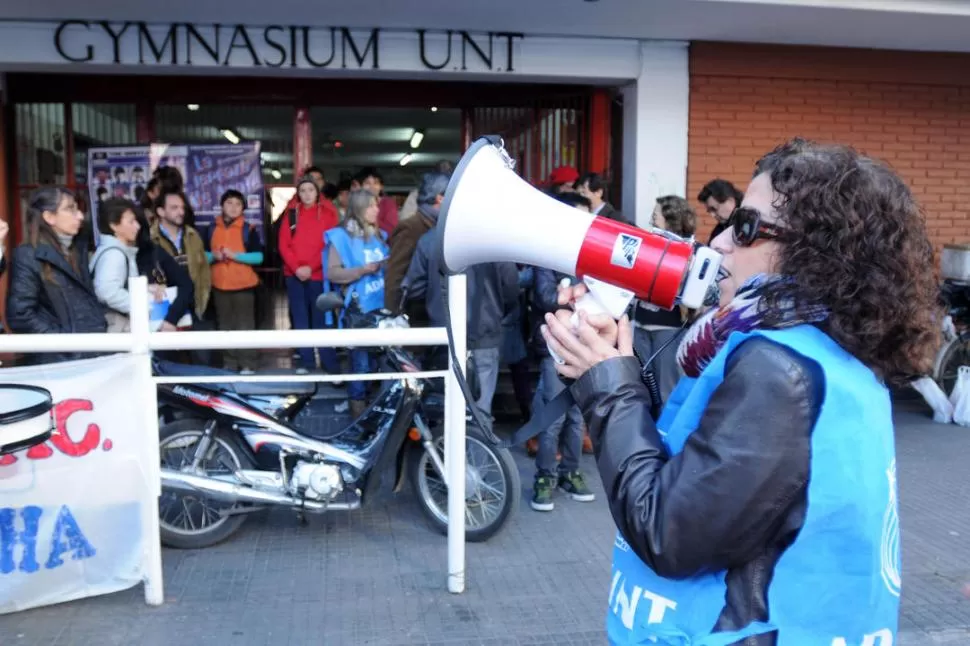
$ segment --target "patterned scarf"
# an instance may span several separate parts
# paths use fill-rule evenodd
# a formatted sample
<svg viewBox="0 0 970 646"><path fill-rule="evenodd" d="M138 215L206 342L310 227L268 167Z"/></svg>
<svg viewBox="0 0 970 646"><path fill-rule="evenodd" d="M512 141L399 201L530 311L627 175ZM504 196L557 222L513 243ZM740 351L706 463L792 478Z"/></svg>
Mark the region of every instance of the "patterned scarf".
<svg viewBox="0 0 970 646"><path fill-rule="evenodd" d="M828 312L824 307L813 304L798 304L789 299L779 303L780 312L774 310L770 326L766 321L766 313L761 306L761 295L766 286L785 279L777 274L759 274L746 281L738 290L731 302L721 308L713 308L699 318L690 328L678 348L677 359L685 375L689 377L697 377L705 369L733 332L747 332L758 328L784 329L807 323L817 323L827 318Z"/></svg>

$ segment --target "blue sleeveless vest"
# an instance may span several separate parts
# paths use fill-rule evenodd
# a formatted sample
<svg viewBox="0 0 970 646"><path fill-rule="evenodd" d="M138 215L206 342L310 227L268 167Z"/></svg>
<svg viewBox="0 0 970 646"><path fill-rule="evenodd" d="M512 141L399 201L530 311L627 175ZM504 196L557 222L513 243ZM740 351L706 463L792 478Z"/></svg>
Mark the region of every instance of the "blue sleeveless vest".
<svg viewBox="0 0 970 646"><path fill-rule="evenodd" d="M642 562L618 533L615 542L607 625L610 644L666 644L682 646L725 646L751 635L778 630L778 646L892 646L897 630L900 587L899 536L896 495L894 438L889 393L873 373L817 328L805 325L783 330L734 333L699 377L680 380L658 422L658 429L670 454L678 454L698 424L711 396L724 377L725 362L734 348L746 339L759 334L819 363L825 376L824 400L812 436L808 506L804 524L794 543L782 555L774 571L767 593L768 623L754 623L730 634L712 632L725 602L725 572L679 580L663 579Z"/></svg>
<svg viewBox="0 0 970 646"><path fill-rule="evenodd" d="M328 266L326 260L331 244L337 250L346 268L353 268L362 266L372 262L379 262L388 257L389 249L385 241L386 233L380 230L380 237L363 238L351 236L344 227L337 227L325 232L324 267ZM368 312L382 308L384 304L384 281L385 271L383 266L378 272L364 276L357 281L345 287L345 304L349 305L353 294L357 294L362 312ZM325 289L331 289L325 273Z"/></svg>

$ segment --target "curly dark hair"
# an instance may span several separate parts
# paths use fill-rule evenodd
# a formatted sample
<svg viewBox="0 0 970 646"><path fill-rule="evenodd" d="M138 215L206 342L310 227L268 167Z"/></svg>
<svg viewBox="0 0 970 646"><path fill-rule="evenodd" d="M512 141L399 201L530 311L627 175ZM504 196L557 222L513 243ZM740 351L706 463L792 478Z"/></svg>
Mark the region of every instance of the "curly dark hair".
<svg viewBox="0 0 970 646"><path fill-rule="evenodd" d="M667 230L683 238L688 238L694 234L696 227L696 214L693 208L684 198L674 195L659 196L656 201L660 206Z"/></svg>
<svg viewBox="0 0 970 646"><path fill-rule="evenodd" d="M829 309L829 317L822 327L833 339L887 382L900 383L929 372L940 337L938 291L934 275L934 252L926 231L925 219L909 188L891 168L846 146L821 144L794 138L758 161L754 175L768 173L777 201L773 204L784 227L791 233L780 253L779 273L795 280L775 283L763 296L768 315L782 299L821 304Z"/></svg>

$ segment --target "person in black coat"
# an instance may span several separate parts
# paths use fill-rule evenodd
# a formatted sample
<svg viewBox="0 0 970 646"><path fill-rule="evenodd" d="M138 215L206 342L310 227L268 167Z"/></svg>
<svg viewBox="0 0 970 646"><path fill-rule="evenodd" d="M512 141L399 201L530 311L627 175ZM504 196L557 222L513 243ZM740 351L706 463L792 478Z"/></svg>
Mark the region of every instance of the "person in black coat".
<svg viewBox="0 0 970 646"><path fill-rule="evenodd" d="M84 219L72 192L54 186L36 189L30 197L26 214L27 240L13 251L10 263L11 277L7 299L7 322L13 332L31 334L62 333L97 333L106 331L105 309L96 296L88 267L88 243L79 235ZM44 363L76 359L88 356L76 353L29 354L29 363Z"/></svg>
<svg viewBox="0 0 970 646"><path fill-rule="evenodd" d="M136 243L138 248L136 259L139 275L148 277L149 286L177 287L177 294L170 307L159 331L175 331L178 323L190 310L194 303L194 290L190 275L185 268L178 264L172 256L151 240L150 226L143 209L133 205L132 209L140 226Z"/></svg>

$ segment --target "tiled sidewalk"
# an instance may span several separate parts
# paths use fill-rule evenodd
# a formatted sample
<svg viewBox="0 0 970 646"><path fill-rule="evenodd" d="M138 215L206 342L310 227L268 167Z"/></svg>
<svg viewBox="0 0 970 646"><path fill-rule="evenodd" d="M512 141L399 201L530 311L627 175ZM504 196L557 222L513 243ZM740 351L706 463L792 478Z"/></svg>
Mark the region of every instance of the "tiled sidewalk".
<svg viewBox="0 0 970 646"><path fill-rule="evenodd" d="M486 544L468 546L468 592L458 597L446 592L446 538L429 530L407 491L391 502L354 513L309 518L309 526L299 526L290 514L276 512L252 518L239 535L221 546L200 552L165 551L166 605L155 609L144 606L141 587L114 595L0 617L0 645L68 644L129 645L392 645L457 644L532 645L605 644L603 628L613 530L603 499L589 505L559 498L554 513L540 514L528 509L526 491L517 517L503 533ZM970 477L970 429L933 425L923 416L904 412L899 416L898 435L904 559L904 590L899 645L970 644L970 602L959 590L970 578ZM525 488L531 485L532 465L523 454L518 455ZM587 457L585 466L592 476L593 464Z"/></svg>

